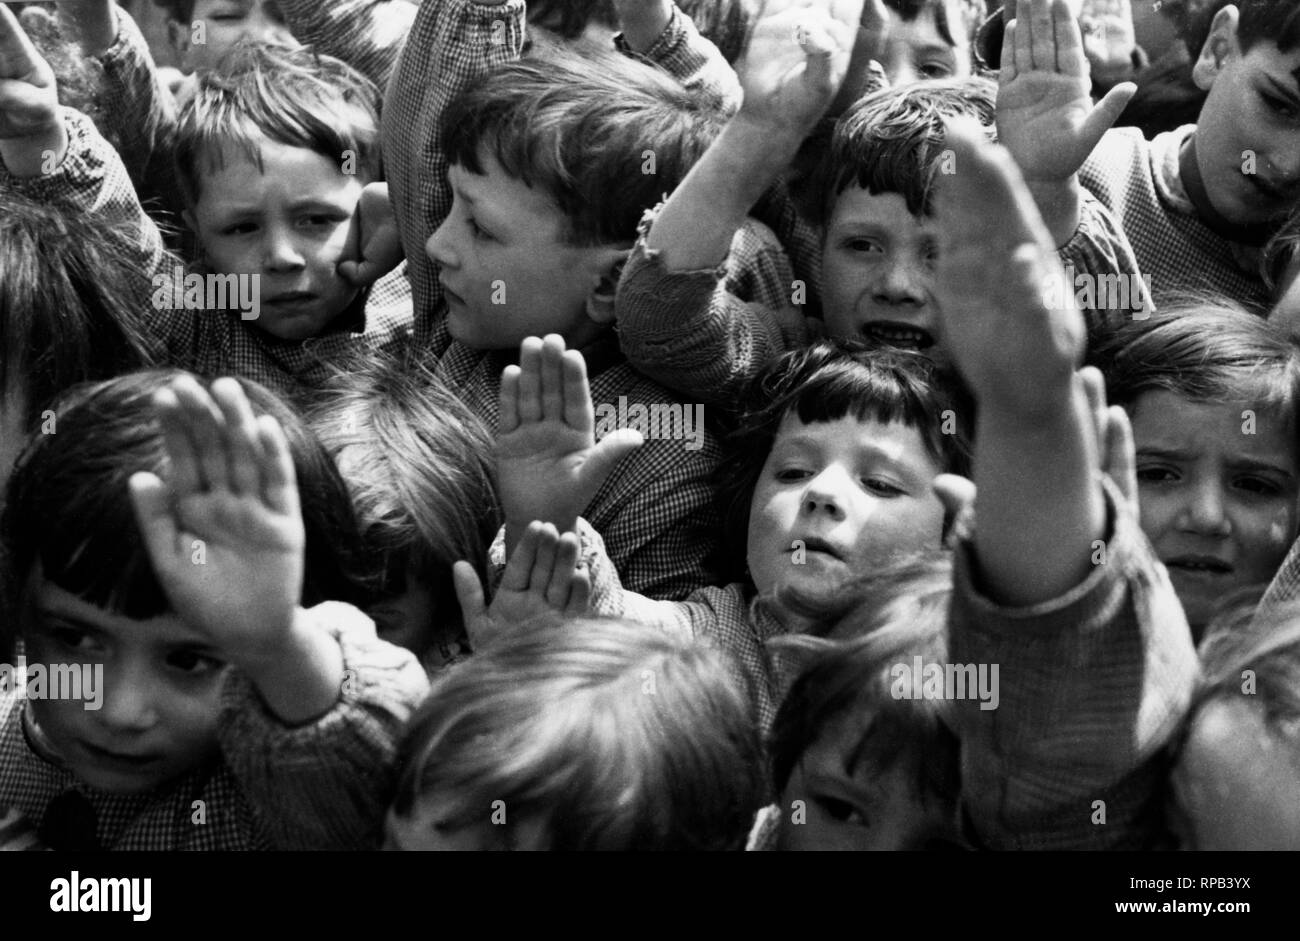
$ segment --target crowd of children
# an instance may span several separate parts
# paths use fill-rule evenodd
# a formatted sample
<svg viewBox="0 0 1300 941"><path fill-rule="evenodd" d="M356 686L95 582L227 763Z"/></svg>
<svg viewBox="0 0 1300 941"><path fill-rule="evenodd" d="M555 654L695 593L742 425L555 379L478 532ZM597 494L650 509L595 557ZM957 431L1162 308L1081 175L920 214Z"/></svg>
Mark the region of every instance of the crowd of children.
<svg viewBox="0 0 1300 941"><path fill-rule="evenodd" d="M1169 3L1179 45L1148 57L1121 5L1079 0L156 0L0 3L0 849L1300 849L1300 8L1291 0Z"/></svg>

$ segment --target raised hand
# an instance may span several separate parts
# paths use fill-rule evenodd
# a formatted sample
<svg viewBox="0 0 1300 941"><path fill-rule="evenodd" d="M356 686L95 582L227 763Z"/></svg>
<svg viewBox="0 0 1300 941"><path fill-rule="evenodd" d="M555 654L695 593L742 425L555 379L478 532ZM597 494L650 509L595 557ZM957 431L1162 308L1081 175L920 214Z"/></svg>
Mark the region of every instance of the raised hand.
<svg viewBox="0 0 1300 941"><path fill-rule="evenodd" d="M591 586L587 571L581 567L579 537L573 533L559 534L554 525L535 522L528 526L510 558L490 607L485 605L482 587L473 566L464 561L457 562L454 568L455 587L471 645L476 651L531 618L550 613L579 618L589 612Z"/></svg>
<svg viewBox="0 0 1300 941"><path fill-rule="evenodd" d="M571 531L582 512L618 461L643 443L641 433L628 429L615 430L597 443L594 436L595 420L584 360L578 351L566 351L563 337L549 334L543 341L533 336L522 341L519 365L506 367L501 378L500 417L497 445L498 489L506 522L507 549L511 549L526 526L535 520L552 523L561 531Z"/></svg>
<svg viewBox="0 0 1300 941"><path fill-rule="evenodd" d="M863 0L801 0L761 19L755 27L745 53L736 66L744 95L739 118L802 141L831 103L847 73L863 16Z"/></svg>
<svg viewBox="0 0 1300 941"><path fill-rule="evenodd" d="M39 54L8 7L0 3L0 159L12 174L23 178L49 172L62 161L67 145L66 134L60 117L55 76L50 66Z"/></svg>
<svg viewBox="0 0 1300 941"><path fill-rule="evenodd" d="M1090 94L1091 84L1079 26L1066 0L1021 0L1007 5L1007 23L1002 54L997 103L997 123L1000 142L1009 150L1029 183L1059 183L1071 179L1137 90L1131 82L1117 85L1094 107Z"/></svg>
<svg viewBox="0 0 1300 941"><path fill-rule="evenodd" d="M364 287L374 283L398 266L405 259L389 194L387 183L370 183L364 187L353 217L344 260L338 263L338 273L356 287Z"/></svg>
<svg viewBox="0 0 1300 941"><path fill-rule="evenodd" d="M1071 302L1062 308L1049 308L1047 301L1052 280L1065 278L1032 198L1009 154L1001 147L985 143L982 132L970 121L951 122L946 144L953 153L956 172L942 177L936 215L943 221L936 287L943 313L945 342L983 407L992 400L1013 414L1031 416L1052 399L1052 393L1071 383L1085 344L1085 325L1069 291L1056 292Z"/></svg>
<svg viewBox="0 0 1300 941"><path fill-rule="evenodd" d="M136 514L156 575L176 614L191 626L204 632L233 662L256 662L265 652L277 650L293 625L303 582L305 538L293 463L283 431L272 417L255 418L239 383L231 378L214 381L210 395L193 377L183 376L154 396L170 466L166 482L151 473L135 473L130 482Z"/></svg>

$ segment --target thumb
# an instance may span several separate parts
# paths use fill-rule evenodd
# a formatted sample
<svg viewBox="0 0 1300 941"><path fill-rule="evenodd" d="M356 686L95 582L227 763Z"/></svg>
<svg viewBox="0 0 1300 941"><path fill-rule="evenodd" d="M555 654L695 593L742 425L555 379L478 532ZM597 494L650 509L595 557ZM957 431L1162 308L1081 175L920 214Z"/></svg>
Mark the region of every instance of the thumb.
<svg viewBox="0 0 1300 941"><path fill-rule="evenodd" d="M644 442L642 434L634 429L617 429L604 437L591 450L580 471L581 485L584 492L593 495L619 462L625 457L640 447Z"/></svg>
<svg viewBox="0 0 1300 941"><path fill-rule="evenodd" d="M468 561L460 560L453 565L453 579L455 592L462 612L462 618L472 649L477 650L487 639L481 626L486 616L486 607L482 585L472 565Z"/></svg>
<svg viewBox="0 0 1300 941"><path fill-rule="evenodd" d="M952 539L959 540L967 538L974 523L976 490L974 482L965 477L954 474L941 474L936 477L932 484L933 491L945 508L945 522L944 531L945 541Z"/></svg>
<svg viewBox="0 0 1300 941"><path fill-rule="evenodd" d="M1107 130L1113 126L1137 91L1137 84L1130 82L1123 82L1112 88L1096 105L1086 119L1080 134L1081 144L1086 146L1085 156L1091 153Z"/></svg>

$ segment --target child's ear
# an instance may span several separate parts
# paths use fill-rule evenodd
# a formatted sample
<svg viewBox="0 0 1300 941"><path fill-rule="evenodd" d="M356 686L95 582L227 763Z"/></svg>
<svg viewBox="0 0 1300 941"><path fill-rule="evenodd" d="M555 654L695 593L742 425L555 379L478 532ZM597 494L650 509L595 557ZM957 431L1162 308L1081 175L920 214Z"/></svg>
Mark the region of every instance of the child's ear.
<svg viewBox="0 0 1300 941"><path fill-rule="evenodd" d="M615 321L614 301L619 278L631 248L614 247L600 250L593 262L596 272L597 284L587 297L586 308L589 319L598 324L611 324Z"/></svg>
<svg viewBox="0 0 1300 941"><path fill-rule="evenodd" d="M1193 81L1203 91L1208 91L1222 68L1225 60L1238 52L1237 31L1239 15L1237 7L1230 4L1219 11L1213 19L1210 31L1203 45L1199 56L1193 68Z"/></svg>

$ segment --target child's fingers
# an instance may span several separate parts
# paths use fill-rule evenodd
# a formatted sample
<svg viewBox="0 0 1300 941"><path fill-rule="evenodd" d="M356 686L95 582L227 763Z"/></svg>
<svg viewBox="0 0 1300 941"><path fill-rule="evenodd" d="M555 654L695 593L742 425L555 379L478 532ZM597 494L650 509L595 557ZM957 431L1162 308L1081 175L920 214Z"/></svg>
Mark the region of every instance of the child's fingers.
<svg viewBox="0 0 1300 941"><path fill-rule="evenodd" d="M171 506L171 493L162 480L152 473L138 471L129 478L129 491L138 528L157 571L164 571L177 551L178 539L178 530Z"/></svg>
<svg viewBox="0 0 1300 941"><path fill-rule="evenodd" d="M572 574L568 603L563 610L563 614L570 617L581 617L587 615L590 611L591 584L589 572L585 567L575 570Z"/></svg>
<svg viewBox="0 0 1300 941"><path fill-rule="evenodd" d="M1052 5L1051 17L1056 49L1056 60L1059 71L1063 74L1073 76L1088 76L1090 71L1084 48L1079 24L1068 4L1060 0Z"/></svg>
<svg viewBox="0 0 1300 941"><path fill-rule="evenodd" d="M528 589L531 594L546 598L553 575L560 536L555 526L549 523L543 523L538 534L536 555L529 578Z"/></svg>
<svg viewBox="0 0 1300 941"><path fill-rule="evenodd" d="M453 582L456 595L467 630L471 630L470 625L476 624L486 613L485 597L482 584L473 566L468 561L460 560L453 564ZM474 646L474 638L471 636L471 645Z"/></svg>
<svg viewBox="0 0 1300 941"><path fill-rule="evenodd" d="M224 420L208 392L190 376L182 376L174 381L171 388L180 403L184 419L208 490L229 490L228 465L222 427Z"/></svg>
<svg viewBox="0 0 1300 941"><path fill-rule="evenodd" d="M229 378L215 380L212 386L212 397L223 415L229 477L232 491L238 494L261 495L261 466L263 455L258 433L256 419L239 381Z"/></svg>
<svg viewBox="0 0 1300 941"><path fill-rule="evenodd" d="M563 398L564 407L563 418L566 425L580 431L587 432L594 429L594 407L591 396L584 358L581 353L575 350L566 351L562 364Z"/></svg>
<svg viewBox="0 0 1300 941"><path fill-rule="evenodd" d="M1100 100L1086 118L1080 132L1080 151L1085 145L1089 154L1095 148L1104 134L1113 126L1127 106L1137 90L1136 83L1126 82L1115 86Z"/></svg>
<svg viewBox="0 0 1300 941"><path fill-rule="evenodd" d="M153 400L170 466L169 477L172 489L179 496L202 492L204 488L204 477L180 402L170 388L162 388L155 393Z"/></svg>
<svg viewBox="0 0 1300 941"><path fill-rule="evenodd" d="M542 344L540 382L542 419L548 421L562 421L565 414L563 367L565 355L565 345L562 336L551 334L545 337Z"/></svg>
<svg viewBox="0 0 1300 941"><path fill-rule="evenodd" d="M301 512L294 464L288 442L280 425L272 416L264 415L257 419L258 440L261 450L260 471L262 499L268 507L283 516L300 517Z"/></svg>
<svg viewBox="0 0 1300 941"><path fill-rule="evenodd" d="M16 17L5 4L0 3L0 78L23 78L37 68L40 57L35 47L20 25Z"/></svg>
<svg viewBox="0 0 1300 941"><path fill-rule="evenodd" d="M580 472L582 493L595 494L599 487L622 459L642 445L644 441L642 434L634 429L617 429L606 436L594 446Z"/></svg>
<svg viewBox="0 0 1300 941"><path fill-rule="evenodd" d="M541 388L541 371L542 339L535 337L528 337L521 343L519 364L520 372L518 406L520 423L537 423L542 417Z"/></svg>
<svg viewBox="0 0 1300 941"><path fill-rule="evenodd" d="M1107 462L1105 469L1129 503L1135 507L1138 502L1138 484L1136 474L1136 462L1134 438L1130 421L1124 409L1119 406L1109 406L1106 416L1106 442Z"/></svg>
<svg viewBox="0 0 1300 941"><path fill-rule="evenodd" d="M523 592L528 590L536 558L538 545L544 525L538 521L532 521L525 529L511 553L497 591Z"/></svg>
<svg viewBox="0 0 1300 941"><path fill-rule="evenodd" d="M1015 19L1008 22L1008 26L1015 27L1012 31L1014 42L1012 49L1015 69L1019 73L1033 71L1033 57L1030 40L1030 28L1026 8L1022 5L1019 13Z"/></svg>
<svg viewBox="0 0 1300 941"><path fill-rule="evenodd" d="M976 490L974 482L967 478L956 474L940 474L932 481L932 489L945 508L945 528L950 538L963 539L968 537L973 524Z"/></svg>
<svg viewBox="0 0 1300 941"><path fill-rule="evenodd" d="M1021 23L1029 26L1032 62L1035 69L1055 72L1057 68L1055 41L1052 18L1052 0L1030 0L1028 13L1028 17L1021 15Z"/></svg>
<svg viewBox="0 0 1300 941"><path fill-rule="evenodd" d="M1012 81L1018 74L1015 51L1017 24L1013 19L1005 24L1001 58L1001 64L998 74L998 80L999 86L1004 86Z"/></svg>
<svg viewBox="0 0 1300 941"><path fill-rule="evenodd" d="M519 413L520 369L517 365L510 365L503 370L500 387L499 400L499 415L498 434L506 434L512 432L518 428L520 423Z"/></svg>
<svg viewBox="0 0 1300 941"><path fill-rule="evenodd" d="M555 562L546 591L547 604L552 610L563 611L569 606L574 576L578 565L580 550L579 537L574 533L565 533L559 537L555 555Z"/></svg>
<svg viewBox="0 0 1300 941"><path fill-rule="evenodd" d="M1104 468L1106 461L1105 455L1107 414L1104 379L1097 367L1082 367L1078 371L1079 380L1083 388L1088 407L1099 452L1099 464Z"/></svg>

